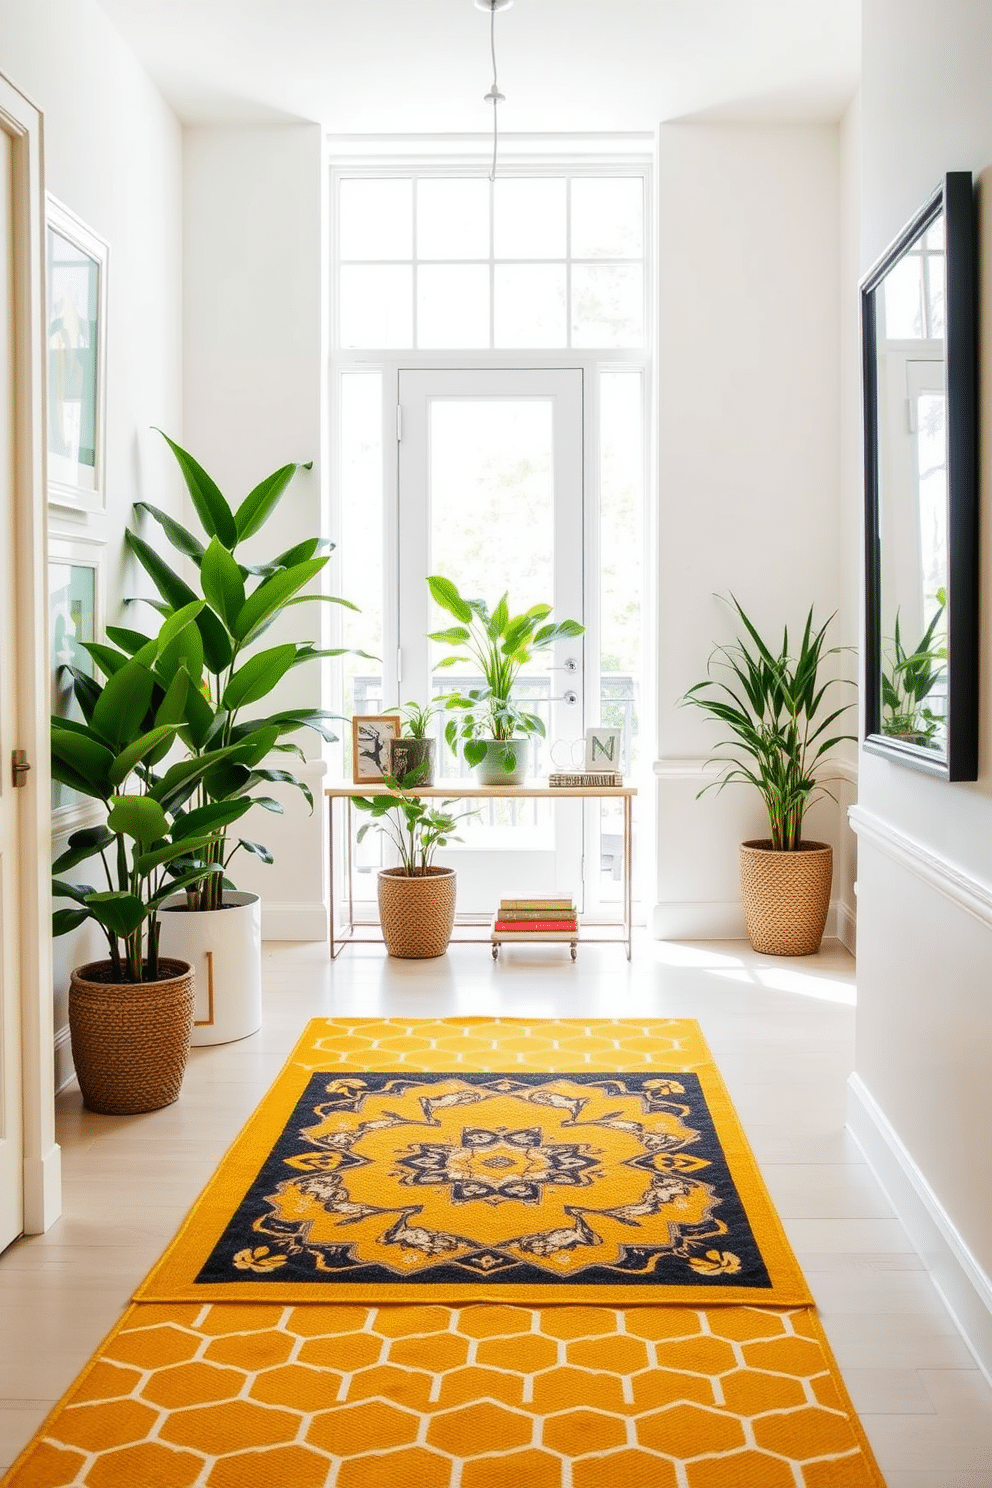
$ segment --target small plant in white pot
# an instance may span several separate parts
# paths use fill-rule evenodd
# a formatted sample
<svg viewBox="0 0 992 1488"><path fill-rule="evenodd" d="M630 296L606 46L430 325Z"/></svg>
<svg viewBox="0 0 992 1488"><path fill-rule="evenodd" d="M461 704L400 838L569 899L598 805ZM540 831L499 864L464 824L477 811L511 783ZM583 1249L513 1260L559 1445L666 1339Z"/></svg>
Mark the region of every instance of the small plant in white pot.
<svg viewBox="0 0 992 1488"><path fill-rule="evenodd" d="M447 630L431 633L428 639L454 647L454 654L439 661L437 670L461 664L477 667L483 679L482 686L446 696L445 707L462 715L449 721L444 734L453 752L461 748L467 763L478 768L480 782L491 785L520 784L527 774L527 746L531 737L545 735L545 724L537 715L522 708L513 697L520 668L561 640L581 636L586 628L573 619L550 622L551 605L537 603L522 614L510 615L506 593L492 610L480 599L465 600L451 580L435 574L427 580L433 600L459 623Z"/></svg>
<svg viewBox="0 0 992 1488"><path fill-rule="evenodd" d="M827 844L802 839L804 814L817 798L831 795L820 774L826 757L838 744L854 736L831 731L853 702L834 708L825 701L842 680L823 676L823 661L840 650L825 646L829 620L816 630L811 606L797 653L791 651L787 626L777 651L765 642L735 597L730 598L744 633L733 646L716 646L709 659L706 678L689 689L682 701L700 708L728 731L712 760L721 766L720 775L698 794L736 782L752 785L760 794L767 813L770 837L742 843L740 853L742 898L749 937L755 950L769 954L806 956L819 950L828 911L832 878L832 848Z"/></svg>
<svg viewBox="0 0 992 1488"><path fill-rule="evenodd" d="M416 794L416 787L424 782L426 762L399 779L387 774L383 779L390 792L354 798L353 805L373 817L358 830L359 843L373 826L385 834L400 858L399 866L379 869L377 889L380 918L388 953L401 958L440 957L447 949L454 922L456 895L455 869L434 865L436 851L459 838L455 835L456 823L474 811L452 812L453 799L429 803Z"/></svg>

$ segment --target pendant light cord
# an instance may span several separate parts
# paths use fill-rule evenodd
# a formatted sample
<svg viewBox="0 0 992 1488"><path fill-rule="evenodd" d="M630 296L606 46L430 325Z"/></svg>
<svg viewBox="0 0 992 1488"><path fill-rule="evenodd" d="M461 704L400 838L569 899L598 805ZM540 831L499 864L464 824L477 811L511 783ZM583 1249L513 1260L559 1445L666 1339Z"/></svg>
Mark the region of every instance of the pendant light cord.
<svg viewBox="0 0 992 1488"><path fill-rule="evenodd" d="M489 177L491 183L495 182L497 169L498 143L498 103L504 100L498 89L497 58L495 40L495 25L496 7L494 0L490 0L490 39L493 76L491 89L487 97L491 100L493 108L493 150L491 167Z"/></svg>

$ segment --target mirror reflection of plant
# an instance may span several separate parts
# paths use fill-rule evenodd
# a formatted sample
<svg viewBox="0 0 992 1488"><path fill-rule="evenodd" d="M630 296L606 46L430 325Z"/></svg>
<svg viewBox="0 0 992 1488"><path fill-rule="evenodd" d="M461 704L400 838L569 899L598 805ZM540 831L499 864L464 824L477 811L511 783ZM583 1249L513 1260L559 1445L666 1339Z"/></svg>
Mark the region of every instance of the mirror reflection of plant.
<svg viewBox="0 0 992 1488"><path fill-rule="evenodd" d="M357 840L361 843L372 826L384 833L396 848L406 877L421 877L428 873L438 849L461 839L453 834L458 821L478 813L476 809L454 813L450 810L455 800L445 800L430 804L416 794L416 788L426 777L429 767L426 761L398 779L388 774L383 779L392 794L378 794L369 798L353 797L354 806L374 817L359 829Z"/></svg>
<svg viewBox="0 0 992 1488"><path fill-rule="evenodd" d="M328 602L356 609L349 601L307 589L327 563L331 542L318 537L306 538L262 564L246 565L235 554L240 545L257 534L272 516L300 466L291 462L266 477L233 509L212 479L189 453L163 434L178 463L206 541L148 502L135 503L135 511L149 514L160 525L173 547L197 569L202 596L197 594L146 540L128 529L125 540L157 588L161 599L149 602L165 616L195 601L200 604L194 635L197 653L191 664L198 682L190 691L179 737L194 758L222 746L233 751L199 780L193 817L223 828L221 836L210 844L205 860L225 869L240 848L271 864L273 855L261 844L238 836L230 846L225 831L254 805L281 814L282 804L255 789L274 783L296 787L314 810L312 791L294 773L263 764L272 751L306 758L297 744L284 738L307 727L329 742L336 739L327 722L336 716L320 708L302 707L259 713L256 708L292 668L317 658L343 654L341 649L321 650L312 642L288 642L247 654L271 624L301 603ZM226 879L215 874L186 890L190 909L221 909ZM135 652L147 639L136 631L107 627L107 635L126 652Z"/></svg>
<svg viewBox="0 0 992 1488"><path fill-rule="evenodd" d="M730 597L746 635L731 646L716 646L707 663L708 677L689 688L682 701L697 706L728 728L730 736L717 746L730 754L713 757L722 766L720 777L697 794L735 782L750 783L759 791L766 809L773 850L800 850L804 813L815 800L830 793L818 778L818 767L831 749L854 735L827 732L853 703L844 704L822 715L828 690L841 682L836 678L820 679L823 660L841 649L826 647L826 633L831 617L815 631L812 606L807 616L797 656L791 653L787 626L777 653L763 640L735 597Z"/></svg>
<svg viewBox="0 0 992 1488"><path fill-rule="evenodd" d="M537 653L549 650L559 640L583 635L585 627L571 618L555 623L548 621L552 606L540 603L515 616L510 615L506 593L491 612L484 600L464 600L453 581L438 575L427 579L433 599L459 622L455 627L429 634L429 639L454 647L456 653L439 661L437 669L468 663L478 667L485 685L446 696L445 707L463 712L462 720L450 719L444 733L450 747L456 752L460 741L468 764L479 765L487 754L486 738L505 743L516 736L545 735L546 729L540 717L517 706L512 697L519 670ZM508 774L516 768L516 755L508 747L503 756L503 765Z"/></svg>
<svg viewBox="0 0 992 1488"><path fill-rule="evenodd" d="M946 638L939 630L946 608L946 589L940 588L935 595L940 605L913 651L907 652L902 640L899 609L895 617L891 653L884 657L881 679L882 699L882 734L920 740L930 744L946 719L935 712L925 702L937 685L945 680L947 655Z"/></svg>

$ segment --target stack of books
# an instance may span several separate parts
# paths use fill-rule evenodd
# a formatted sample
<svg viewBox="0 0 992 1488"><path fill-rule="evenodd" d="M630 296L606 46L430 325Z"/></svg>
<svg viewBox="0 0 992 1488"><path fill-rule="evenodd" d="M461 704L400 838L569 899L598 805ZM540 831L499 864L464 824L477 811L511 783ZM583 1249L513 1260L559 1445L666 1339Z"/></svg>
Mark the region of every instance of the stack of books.
<svg viewBox="0 0 992 1488"><path fill-rule="evenodd" d="M576 940L578 931L576 906L571 896L555 897L510 897L501 899L493 924L493 937L531 941Z"/></svg>
<svg viewBox="0 0 992 1488"><path fill-rule="evenodd" d="M623 773L612 771L583 770L579 771L557 771L549 773L548 786L562 788L615 788L623 785Z"/></svg>

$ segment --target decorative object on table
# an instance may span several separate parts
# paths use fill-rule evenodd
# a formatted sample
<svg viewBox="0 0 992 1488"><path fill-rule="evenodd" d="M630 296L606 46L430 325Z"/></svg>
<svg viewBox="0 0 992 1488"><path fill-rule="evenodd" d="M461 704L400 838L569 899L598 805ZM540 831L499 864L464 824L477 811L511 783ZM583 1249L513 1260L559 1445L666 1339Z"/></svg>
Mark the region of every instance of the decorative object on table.
<svg viewBox="0 0 992 1488"><path fill-rule="evenodd" d="M980 632L983 622L980 577L983 525L980 508L980 337L978 200L970 171L951 171L869 271L861 283L865 516L864 750L950 782L978 779L980 718ZM886 682L887 650L900 615L902 634L924 635L939 591L945 595L946 656L941 686L931 692L928 707L936 727L891 727Z"/></svg>
<svg viewBox="0 0 992 1488"><path fill-rule="evenodd" d="M623 785L623 776L620 772L606 771L584 770L571 772L559 771L550 773L548 777L549 786L560 788L615 788Z"/></svg>
<svg viewBox="0 0 992 1488"><path fill-rule="evenodd" d="M401 778L417 769L426 761L428 770L419 783L425 786L432 786L434 782L436 740L428 732L433 718L444 710L444 699L436 698L423 705L413 701L399 705L402 732L399 738L388 740L388 773L397 778Z"/></svg>
<svg viewBox="0 0 992 1488"><path fill-rule="evenodd" d="M181 808L203 775L226 764L237 746L205 751L201 756L176 762L159 775L154 768L170 752L184 715L187 672L175 673L174 655L196 649L196 621L202 606L196 602L175 613L133 656L111 663L106 646L86 642L86 648L108 675L103 684L74 669L74 692L83 720L53 717L51 728L52 778L103 806L104 822L73 833L54 864L53 897L72 902L53 916L53 934L64 934L91 920L107 939L108 960L89 964L71 974L69 1017L74 1062L86 1106L103 1113L131 1113L154 1109L176 1100L188 1051L194 1003L191 969L188 961L160 956L160 912L174 888L194 887L223 868L206 859L221 827ZM109 887L100 889L61 877L95 857ZM169 875L178 863L188 864L175 879Z"/></svg>
<svg viewBox="0 0 992 1488"><path fill-rule="evenodd" d="M460 747L468 764L478 767L480 783L495 785L522 783L527 773L526 747L530 737L546 735L543 720L514 703L514 686L521 667L562 640L584 634L584 626L572 619L550 623L551 605L539 604L511 617L505 593L491 612L484 600L464 600L452 580L436 575L427 580L433 600L456 619L458 625L430 634L429 639L455 648L455 652L438 663L438 669L465 663L479 668L484 685L446 696L445 707L463 715L448 722L444 736L454 752Z"/></svg>
<svg viewBox="0 0 992 1488"><path fill-rule="evenodd" d="M391 773L389 751L391 741L400 737L401 721L399 714L383 715L355 715L352 720L353 766L353 779L356 784L382 783Z"/></svg>
<svg viewBox="0 0 992 1488"><path fill-rule="evenodd" d="M218 745L230 751L221 764L198 777L181 823L184 831L193 823L219 827L201 859L224 871L204 878L163 907L163 946L196 962L199 1003L193 1044L215 1043L252 1034L261 1023L261 917L258 895L239 893L228 877L233 856L241 850L271 864L269 848L251 838L227 835L254 805L281 814L283 806L266 792L270 783L298 789L313 811L311 789L291 771L265 763L272 754L304 756L290 736L309 728L329 742L336 738L328 723L335 715L316 707L271 710L270 694L293 667L339 652L320 650L313 642L287 641L259 650L253 648L273 623L286 620L295 605L328 602L355 608L350 602L309 589L328 563L327 540L311 536L264 561L248 565L238 549L251 541L253 548L302 465L288 463L267 476L234 508L191 454L163 435L179 466L202 533L200 537L146 501L135 504L134 512L152 517L198 578L200 595L137 532L126 531L125 540L159 591L155 607L167 614L195 601L200 607L190 645L171 651L165 661L176 687L186 690L178 736L192 761ZM145 643L137 631L108 627L108 635L126 655ZM194 923L200 913L225 916L208 925ZM176 865L179 870L200 860L192 854Z"/></svg>
<svg viewBox="0 0 992 1488"><path fill-rule="evenodd" d="M819 771L831 749L853 735L829 731L853 703L829 710L824 700L831 688L842 684L838 678L822 678L823 661L840 650L826 647L827 622L814 631L812 606L807 616L798 654L791 653L787 626L777 653L766 644L734 596L730 599L745 635L732 646L717 646L709 657L707 678L690 688L682 701L700 708L729 731L713 761L721 766L719 777L697 794L738 781L755 786L767 811L771 838L746 842L740 848L742 900L750 941L756 951L779 955L809 955L819 950L828 911L832 876L832 849L826 844L802 840L803 815L814 801L829 793Z"/></svg>
<svg viewBox="0 0 992 1488"><path fill-rule="evenodd" d="M400 779L388 774L383 779L390 792L367 798L353 797L353 805L374 818L360 827L357 839L360 843L373 825L387 836L400 857L400 866L379 869L377 880L377 895L383 935L389 955L405 958L437 957L445 953L453 930L456 898L455 869L434 865L436 850L460 839L453 834L458 821L474 811L451 812L452 800L428 803L415 793L426 772L426 762Z"/></svg>
<svg viewBox="0 0 992 1488"><path fill-rule="evenodd" d="M946 683L947 643L946 633L937 631L945 612L946 590L940 589L936 596L938 606L916 647L907 653L902 640L899 610L895 616L891 652L883 657L881 677L882 697L882 713L881 730L883 734L923 748L943 749L942 737L946 723L944 712L934 712L927 702L936 687Z"/></svg>
<svg viewBox="0 0 992 1488"><path fill-rule="evenodd" d="M48 195L46 246L47 270L47 310L48 500L54 505L84 512L105 510L104 460L107 274L109 249L106 243L56 199Z"/></svg>
<svg viewBox="0 0 992 1488"><path fill-rule="evenodd" d="M586 771L609 771L619 773L622 735L620 728L598 726L587 730L585 737L585 759L584 763Z"/></svg>
<svg viewBox="0 0 992 1488"><path fill-rule="evenodd" d="M576 959L578 935L577 908L571 896L510 896L501 899L492 923L491 938L493 960L498 959L500 944L515 942L567 942L570 946L572 961Z"/></svg>

